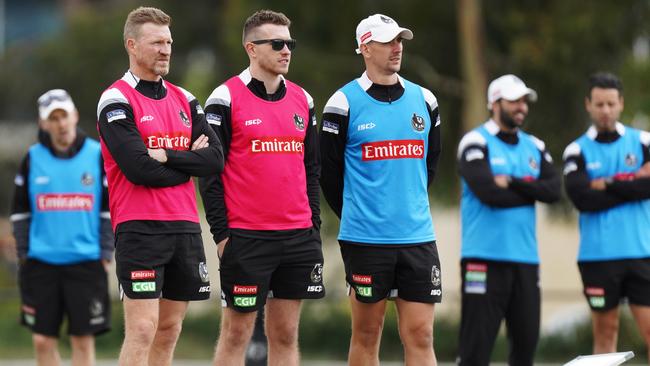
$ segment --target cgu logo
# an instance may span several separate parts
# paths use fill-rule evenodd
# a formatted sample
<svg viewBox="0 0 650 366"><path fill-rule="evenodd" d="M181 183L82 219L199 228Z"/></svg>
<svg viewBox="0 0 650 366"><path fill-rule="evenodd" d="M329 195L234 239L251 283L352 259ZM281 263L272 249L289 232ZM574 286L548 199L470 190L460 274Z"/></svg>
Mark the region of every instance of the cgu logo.
<svg viewBox="0 0 650 366"><path fill-rule="evenodd" d="M132 285L132 290L135 292L152 292L156 291L156 283L154 282L133 282Z"/></svg>
<svg viewBox="0 0 650 366"><path fill-rule="evenodd" d="M365 297L372 297L372 288L368 286L357 286L356 289L358 295Z"/></svg>
<svg viewBox="0 0 650 366"><path fill-rule="evenodd" d="M140 121L141 123L144 122L153 121L154 119L154 117L150 115L146 115L142 117L141 117Z"/></svg>
<svg viewBox="0 0 650 366"><path fill-rule="evenodd" d="M252 307L256 305L256 297L234 297L234 302L236 306L243 307Z"/></svg>

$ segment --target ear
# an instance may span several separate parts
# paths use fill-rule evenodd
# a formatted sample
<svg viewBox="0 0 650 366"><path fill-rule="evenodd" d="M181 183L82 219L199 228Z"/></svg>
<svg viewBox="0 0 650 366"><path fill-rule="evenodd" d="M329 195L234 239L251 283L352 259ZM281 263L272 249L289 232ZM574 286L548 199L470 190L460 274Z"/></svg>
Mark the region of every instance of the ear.
<svg viewBox="0 0 650 366"><path fill-rule="evenodd" d="M75 125L78 124L79 118L79 113L77 109L75 109L72 113L71 117Z"/></svg>
<svg viewBox="0 0 650 366"><path fill-rule="evenodd" d="M587 98L586 96L584 100L585 106L585 110L587 110L588 112L590 105L590 99L587 95Z"/></svg>
<svg viewBox="0 0 650 366"><path fill-rule="evenodd" d="M125 43L125 47L129 53L130 53L134 52L136 47L136 43L135 39L131 38L128 38Z"/></svg>
<svg viewBox="0 0 650 366"><path fill-rule="evenodd" d="M371 57L371 52L370 48L367 43L359 45L359 48L364 58L366 58L366 59Z"/></svg>
<svg viewBox="0 0 650 366"><path fill-rule="evenodd" d="M625 108L624 107L624 97L622 96L620 96L620 99L621 109Z"/></svg>
<svg viewBox="0 0 650 366"><path fill-rule="evenodd" d="M256 58L255 44L254 46L254 44L250 42L246 42L244 45L245 50L249 57L250 58Z"/></svg>

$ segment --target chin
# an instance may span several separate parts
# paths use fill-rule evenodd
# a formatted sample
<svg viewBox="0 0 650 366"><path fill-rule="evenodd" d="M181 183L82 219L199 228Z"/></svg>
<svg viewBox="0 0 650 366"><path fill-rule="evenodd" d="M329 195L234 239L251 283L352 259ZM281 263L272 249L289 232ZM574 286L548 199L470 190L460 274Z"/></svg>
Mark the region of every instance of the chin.
<svg viewBox="0 0 650 366"><path fill-rule="evenodd" d="M282 68L275 70L276 73L280 75L287 75L289 70L289 69L288 65L286 68Z"/></svg>
<svg viewBox="0 0 650 366"><path fill-rule="evenodd" d="M154 73L159 76L166 76L169 72L169 67L168 65L166 66L154 66L153 69Z"/></svg>

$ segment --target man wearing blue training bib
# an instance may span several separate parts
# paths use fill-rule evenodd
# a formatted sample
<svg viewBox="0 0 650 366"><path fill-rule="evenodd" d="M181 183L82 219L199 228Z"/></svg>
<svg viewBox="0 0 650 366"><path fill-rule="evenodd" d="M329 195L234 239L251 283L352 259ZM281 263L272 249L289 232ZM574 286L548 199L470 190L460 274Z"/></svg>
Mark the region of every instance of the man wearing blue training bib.
<svg viewBox="0 0 650 366"><path fill-rule="evenodd" d="M578 263L584 287L584 293L591 309L594 340L593 349L594 353L616 352L619 318L618 304L626 297L646 344L650 344L650 133L623 125L619 120L623 107L622 83L614 74L598 73L590 77L585 106L592 122L587 132L568 146L564 153L564 171L567 193L580 213L580 247L578 255Z"/></svg>
<svg viewBox="0 0 650 366"><path fill-rule="evenodd" d="M321 145L322 165L321 184L326 200L341 220L339 237L352 309L352 335L349 354L349 365L379 365L378 352L387 300L394 297L398 311L400 336L404 346L405 364L410 365L435 365L433 345L434 304L441 300L441 273L430 210L427 189L433 179L440 151L440 123L437 100L430 91L399 76L404 39L411 40L414 34L385 15L375 14L361 21L356 29L357 53L362 55L366 69L363 74L334 93L325 107L321 127Z"/></svg>
<svg viewBox="0 0 650 366"><path fill-rule="evenodd" d="M110 221L106 183L99 143L88 137L78 128L79 114L69 94L63 89L52 89L38 98L39 124L38 142L30 147L22 162L15 180L15 191L11 219L19 261L19 283L21 299L21 323L31 330L37 365L61 365L58 348L60 329L65 318L70 339L72 365L95 365L95 336L110 330L110 308L107 271L113 257L114 239Z"/></svg>
<svg viewBox="0 0 650 366"><path fill-rule="evenodd" d="M532 366L539 333L540 312L539 259L537 251L535 201L550 203L560 198L560 178L553 167L551 157L542 141L533 136L523 132L521 128L528 113L528 102L536 100L537 94L515 75L504 75L489 83L487 99L491 117L488 121L466 134L459 143L458 154L459 173L462 179L461 215L462 229L461 272L462 276L461 301L461 326L459 344L459 365L488 365L492 349L502 320L505 319L510 348L509 365Z"/></svg>

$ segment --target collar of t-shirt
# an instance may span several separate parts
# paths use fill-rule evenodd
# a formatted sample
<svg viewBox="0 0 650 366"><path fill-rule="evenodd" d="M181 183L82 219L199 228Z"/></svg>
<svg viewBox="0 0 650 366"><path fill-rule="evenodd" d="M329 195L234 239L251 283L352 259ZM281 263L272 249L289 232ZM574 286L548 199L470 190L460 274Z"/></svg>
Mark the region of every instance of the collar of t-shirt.
<svg viewBox="0 0 650 366"><path fill-rule="evenodd" d="M500 130L497 134L496 136L501 140L507 144L514 145L515 145L519 142L518 134L515 130L515 132L507 132Z"/></svg>
<svg viewBox="0 0 650 366"><path fill-rule="evenodd" d="M86 135L81 129L77 128L76 131L76 136L75 140L68 150L64 152L60 152L54 148L52 143L50 134L43 130L39 128L38 135L38 139L40 143L50 150L51 153L58 158L67 159L74 157L80 150L83 145Z"/></svg>
<svg viewBox="0 0 650 366"><path fill-rule="evenodd" d="M621 135L619 134L617 130L613 130L615 131L599 132L597 135L595 139L597 142L604 143L608 143L616 141Z"/></svg>
<svg viewBox="0 0 650 366"><path fill-rule="evenodd" d="M389 103L397 100L403 95L405 90L401 83L397 81L397 83L390 85L382 85L374 83L369 87L366 91L370 96L379 101Z"/></svg>
<svg viewBox="0 0 650 366"><path fill-rule="evenodd" d="M157 100L164 98L166 96L167 92L163 82L162 78L157 81L149 81L141 79L137 82L135 89L143 95L149 98Z"/></svg>
<svg viewBox="0 0 650 366"><path fill-rule="evenodd" d="M274 94L268 94L263 82L252 77L250 81L247 85L248 89L255 95L258 97L268 101L277 101L283 98L286 94L286 86L283 79L281 79L278 88Z"/></svg>

